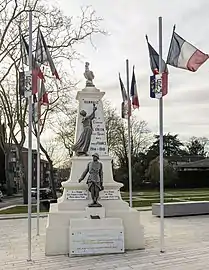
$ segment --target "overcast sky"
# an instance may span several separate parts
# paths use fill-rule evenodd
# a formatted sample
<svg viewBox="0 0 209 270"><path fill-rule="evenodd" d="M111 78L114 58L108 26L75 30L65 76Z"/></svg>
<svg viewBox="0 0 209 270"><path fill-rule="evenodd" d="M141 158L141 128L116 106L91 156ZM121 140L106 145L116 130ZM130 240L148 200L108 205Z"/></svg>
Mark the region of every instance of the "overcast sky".
<svg viewBox="0 0 209 270"><path fill-rule="evenodd" d="M204 52L209 53L209 15L208 17L209 4L209 0L160 0L156 1L152 0L61 0L56 0L65 11L66 15L73 16L79 15L81 6L91 5L98 15L104 19L101 26L103 28L109 32L109 36L95 36L94 41L96 48L95 50L90 43L86 43L78 47L79 52L84 56L81 62L74 63L74 69L76 78L81 81L79 87L82 89L86 83L83 77L84 65L84 61L89 61L92 69L95 75L95 81L96 87L106 92L106 99L110 100L120 111L121 96L118 79L118 73L120 71L125 84L125 61L128 57L131 66L135 64L138 92L141 107L136 114L138 118L147 121L149 127L154 133L158 133L158 100L150 99L149 94L149 77L151 74L148 55L147 45L145 39L145 34L148 35L150 43L158 50L158 17L163 16L163 56L166 58L172 32L173 25L176 24L176 32L189 42L196 46ZM178 133L183 139L193 136L209 136L209 60L195 73L174 68L169 66L169 90L168 94L164 99L164 132Z"/></svg>

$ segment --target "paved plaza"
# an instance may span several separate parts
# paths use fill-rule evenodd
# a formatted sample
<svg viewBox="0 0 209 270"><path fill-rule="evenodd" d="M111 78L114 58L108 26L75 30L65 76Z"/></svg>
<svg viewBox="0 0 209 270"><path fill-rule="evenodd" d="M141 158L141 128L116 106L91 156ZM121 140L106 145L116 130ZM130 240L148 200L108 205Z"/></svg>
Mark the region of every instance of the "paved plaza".
<svg viewBox="0 0 209 270"><path fill-rule="evenodd" d="M71 258L67 256L61 256L45 257L44 252L45 232L46 218L40 218L40 230L41 234L38 238L36 235L36 219L32 219L32 262L27 262L27 219L0 220L0 269L5 270L9 270L13 269L20 270L32 269L36 270L49 269L63 270L67 269L74 270L96 270L94 269L104 270L113 269L128 270L132 269L147 270L197 270L209 269L209 216L201 216L174 218L169 218L165 219L165 234L166 253L160 255L159 248L159 229L160 219L152 216L150 211L141 212L141 219L142 223L145 227L145 236L146 246L145 250L133 251L118 255L109 255L85 257Z"/></svg>

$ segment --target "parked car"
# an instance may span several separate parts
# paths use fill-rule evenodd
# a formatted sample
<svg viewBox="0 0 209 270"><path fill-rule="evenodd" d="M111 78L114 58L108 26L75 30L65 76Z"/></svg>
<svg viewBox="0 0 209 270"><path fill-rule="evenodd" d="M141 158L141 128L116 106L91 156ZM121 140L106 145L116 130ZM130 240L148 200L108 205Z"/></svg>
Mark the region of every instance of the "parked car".
<svg viewBox="0 0 209 270"><path fill-rule="evenodd" d="M3 194L1 190L0 191L0 202L1 202L3 198Z"/></svg>
<svg viewBox="0 0 209 270"><path fill-rule="evenodd" d="M41 200L48 199L52 198L52 192L50 188L40 188L40 198ZM37 198L37 188L31 188L31 196L35 198Z"/></svg>

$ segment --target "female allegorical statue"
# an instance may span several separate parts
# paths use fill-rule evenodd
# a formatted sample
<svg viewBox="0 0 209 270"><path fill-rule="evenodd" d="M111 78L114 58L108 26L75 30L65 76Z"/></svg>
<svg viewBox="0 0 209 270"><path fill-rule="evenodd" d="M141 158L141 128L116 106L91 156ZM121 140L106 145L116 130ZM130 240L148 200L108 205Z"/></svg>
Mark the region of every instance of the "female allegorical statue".
<svg viewBox="0 0 209 270"><path fill-rule="evenodd" d="M94 103L93 106L93 111L88 117L86 111L82 110L79 114L83 117L82 122L83 126L83 130L77 142L72 146L72 150L75 151L75 152L77 156L86 155L86 156L88 155L87 153L90 145L92 132L93 130L92 125L92 121L95 117L95 112L97 109L97 108Z"/></svg>

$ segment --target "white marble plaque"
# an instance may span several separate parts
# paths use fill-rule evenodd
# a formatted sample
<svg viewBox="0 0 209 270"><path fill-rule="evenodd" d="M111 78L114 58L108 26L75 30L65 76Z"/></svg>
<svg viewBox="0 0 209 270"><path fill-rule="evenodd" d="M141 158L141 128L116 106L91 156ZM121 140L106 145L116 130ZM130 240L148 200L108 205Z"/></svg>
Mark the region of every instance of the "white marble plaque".
<svg viewBox="0 0 209 270"><path fill-rule="evenodd" d="M94 229L92 230L88 229L90 230L75 231L71 231L70 240L70 255L83 255L98 254L119 253L123 253L124 251L124 234L122 230L116 229L101 229L96 230Z"/></svg>
<svg viewBox="0 0 209 270"><path fill-rule="evenodd" d="M119 191L117 190L103 190L105 191L101 191L100 194L100 199L103 200L118 200L119 198Z"/></svg>
<svg viewBox="0 0 209 270"><path fill-rule="evenodd" d="M67 200L83 200L88 199L88 191L86 190L67 190L67 195L66 193Z"/></svg>
<svg viewBox="0 0 209 270"><path fill-rule="evenodd" d="M94 102L97 107L97 111L95 113L95 117L92 122L93 132L92 131L91 142L89 148L88 154L91 155L96 152L101 156L105 156L108 155L108 148L107 144L106 133L104 117L103 106L102 101L97 99L91 98L86 98L81 100L80 107L81 110L85 110L86 111L88 115L92 113L93 109L93 104ZM82 117L79 116L79 120L78 133L77 139L78 139L83 129L81 121L82 121Z"/></svg>

